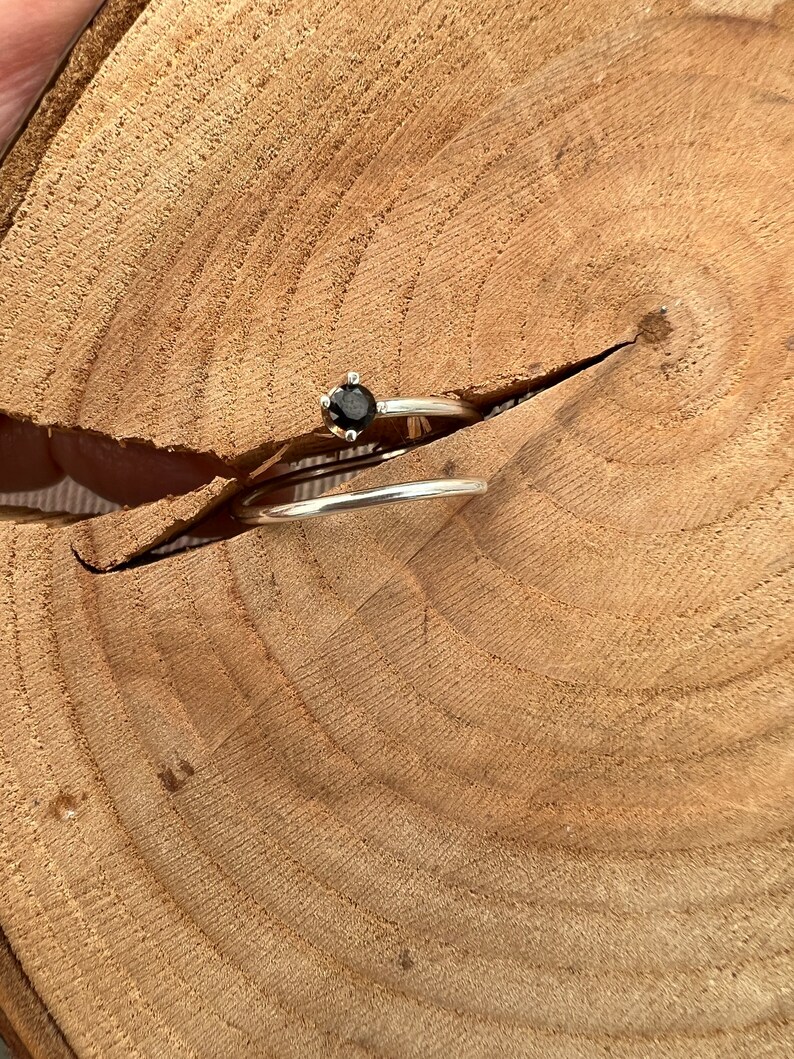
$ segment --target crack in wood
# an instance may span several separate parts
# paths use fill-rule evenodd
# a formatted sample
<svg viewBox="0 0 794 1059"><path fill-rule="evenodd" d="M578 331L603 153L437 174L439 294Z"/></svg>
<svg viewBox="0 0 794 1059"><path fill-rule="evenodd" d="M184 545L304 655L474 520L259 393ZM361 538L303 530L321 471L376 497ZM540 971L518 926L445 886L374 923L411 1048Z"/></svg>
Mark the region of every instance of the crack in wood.
<svg viewBox="0 0 794 1059"><path fill-rule="evenodd" d="M550 390L602 363L618 352L629 346L634 345L643 332L639 331L633 338L616 343L589 357L575 362L547 375L541 380L534 380L531 386L509 397L502 396L499 400L493 401L483 409L484 419L491 419L508 411L529 398ZM196 541L189 538L182 547L173 547L173 541L186 533L182 523L161 539L156 546L143 550L124 561L114 563L107 568L100 568L87 561L73 545L72 550L80 565L92 574L118 573L130 568L158 562L217 542L217 540ZM410 446L409 452L433 444L479 424L465 424L453 427L446 434L438 435ZM332 482L332 486L339 485L341 481L355 477L359 470L342 480L337 471L337 480ZM160 550L169 545L167 553ZM283 448L290 447L288 441Z"/></svg>
<svg viewBox="0 0 794 1059"><path fill-rule="evenodd" d="M614 354L629 346L634 345L643 333L641 329L632 339L622 341L611 346L592 356L561 367L537 379L520 391L509 396L503 396L492 403L489 410L485 412L485 418L489 418L496 414L500 414L516 404L554 388L593 367L602 363Z"/></svg>

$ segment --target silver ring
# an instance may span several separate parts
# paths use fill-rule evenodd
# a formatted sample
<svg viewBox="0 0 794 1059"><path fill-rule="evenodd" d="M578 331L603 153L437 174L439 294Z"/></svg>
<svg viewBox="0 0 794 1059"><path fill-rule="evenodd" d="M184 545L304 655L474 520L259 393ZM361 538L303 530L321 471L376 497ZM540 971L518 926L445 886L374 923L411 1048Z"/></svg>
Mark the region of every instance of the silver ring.
<svg viewBox="0 0 794 1059"><path fill-rule="evenodd" d="M347 475L365 467L375 465L408 452L408 448L383 449L376 446L349 458L336 457L317 466L298 466L272 478L235 498L230 509L237 520L248 525L262 525L315 517L379 505L426 499L482 494L487 491L487 483L481 479L451 478L418 481L278 503L262 502L269 494L329 476ZM436 417L476 422L483 418L474 406L459 400L433 397L419 398L400 398L378 401L366 387L362 386L358 372L348 372L345 381L322 396L320 402L325 424L332 433L350 442L355 442L375 419L403 417L409 421L409 436L426 442L433 433L423 421Z"/></svg>
<svg viewBox="0 0 794 1059"><path fill-rule="evenodd" d="M239 521L249 525L262 525L315 517L367 507L417 500L466 495L479 495L487 492L487 483L479 479L441 479L410 482L280 504L256 504L260 497L278 487L279 477L270 480L268 484L236 499L232 508L233 513Z"/></svg>
<svg viewBox="0 0 794 1059"><path fill-rule="evenodd" d="M362 385L359 373L350 370L344 381L321 396L320 401L324 423L330 432L351 443L356 442L372 423L380 419L404 418L409 421L409 437L413 440L428 432L429 426L421 422L436 418L458 420L470 423L480 421L483 417L476 407L460 399L433 397L377 399L369 389Z"/></svg>

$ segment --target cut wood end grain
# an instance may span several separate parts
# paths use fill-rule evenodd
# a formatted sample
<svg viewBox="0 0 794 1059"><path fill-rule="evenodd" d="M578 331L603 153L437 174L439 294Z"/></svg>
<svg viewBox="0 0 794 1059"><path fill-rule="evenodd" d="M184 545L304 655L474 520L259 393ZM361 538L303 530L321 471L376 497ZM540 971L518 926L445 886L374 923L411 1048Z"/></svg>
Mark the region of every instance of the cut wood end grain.
<svg viewBox="0 0 794 1059"><path fill-rule="evenodd" d="M233 540L100 577L76 561L75 541L103 562L123 540L153 541L174 514L168 502L72 526L0 521L0 923L34 991L78 1056L361 1056L566 1059L789 1059L793 1019L791 489L791 39L778 28L741 18L651 18L647 3L402 5L388 8L153 2L100 69L46 152L0 251L0 405L44 421L239 457L272 448L316 426L316 394L352 366L384 393L462 392L495 396L542 377L558 383L524 404L360 476L360 485L454 473L487 478L487 496L251 530ZM623 343L601 362L563 380L566 368ZM57 1056L33 1033L32 1056Z"/></svg>
<svg viewBox="0 0 794 1059"><path fill-rule="evenodd" d="M72 544L76 555L88 568L98 571L107 571L124 564L183 532L228 500L240 487L240 480L217 477L211 482L185 495L169 497L131 509L123 509L78 521L72 532Z"/></svg>

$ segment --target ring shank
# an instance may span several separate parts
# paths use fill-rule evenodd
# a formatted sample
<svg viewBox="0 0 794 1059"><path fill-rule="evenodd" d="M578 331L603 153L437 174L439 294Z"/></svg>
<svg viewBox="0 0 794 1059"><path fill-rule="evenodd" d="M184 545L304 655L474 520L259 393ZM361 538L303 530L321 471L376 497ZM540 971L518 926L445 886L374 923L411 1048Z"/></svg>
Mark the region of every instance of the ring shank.
<svg viewBox="0 0 794 1059"><path fill-rule="evenodd" d="M468 495L481 495L487 491L487 483L479 479L460 479L450 478L409 482L279 504L255 504L256 500L270 490L272 486L258 488L246 496L237 498L232 508L233 514L239 521L249 525L264 525L314 517L374 506L426 499Z"/></svg>
<svg viewBox="0 0 794 1059"><path fill-rule="evenodd" d="M482 415L477 408L467 402L458 399L435 397L400 397L379 401L377 405L377 417L394 418L409 418L413 417L458 419L467 422L476 422L482 419Z"/></svg>

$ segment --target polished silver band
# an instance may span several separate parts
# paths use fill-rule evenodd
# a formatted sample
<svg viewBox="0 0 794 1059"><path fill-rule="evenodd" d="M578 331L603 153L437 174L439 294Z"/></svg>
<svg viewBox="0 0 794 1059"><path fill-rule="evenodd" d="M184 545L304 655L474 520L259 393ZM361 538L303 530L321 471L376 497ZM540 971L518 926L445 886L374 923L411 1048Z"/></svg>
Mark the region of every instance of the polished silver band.
<svg viewBox="0 0 794 1059"><path fill-rule="evenodd" d="M264 525L337 513L374 506L426 499L482 494L487 491L487 483L479 479L439 479L410 482L279 504L256 503L259 499L278 485L279 479L275 478L267 486L257 488L250 493L237 498L232 507L233 514L239 521L249 525Z"/></svg>
<svg viewBox="0 0 794 1059"><path fill-rule="evenodd" d="M382 400L377 402L377 417L382 418L434 418L457 419L466 422L477 422L482 419L481 413L472 405L460 399L433 397L414 398L406 397Z"/></svg>
<svg viewBox="0 0 794 1059"><path fill-rule="evenodd" d="M451 478L410 482L338 494L324 495L275 503L266 503L267 495L279 492L294 495L295 488L328 477L349 476L359 470L407 453L405 446L386 448L381 440L362 452L352 452L350 457L336 457L314 466L300 465L237 497L232 504L232 513L239 521L249 525L262 525L315 517L373 506L426 499L483 494L487 489L486 481L478 479ZM350 371L341 383L319 397L325 428L348 442L356 442L372 423L379 418L405 418L408 423L408 434L412 448L433 438L436 434L426 421L438 418L477 422L483 417L475 407L461 400L438 397L378 399L361 383L359 373Z"/></svg>
<svg viewBox="0 0 794 1059"><path fill-rule="evenodd" d="M436 433L431 421L436 419L461 421L465 423L478 422L483 417L475 406L461 399L438 397L404 397L377 399L372 392L362 384L360 373L350 370L339 384L320 396L320 405L325 426L331 433L351 443L360 441L365 434L369 435L371 426L383 419L405 419L407 423L407 440L416 440Z"/></svg>

